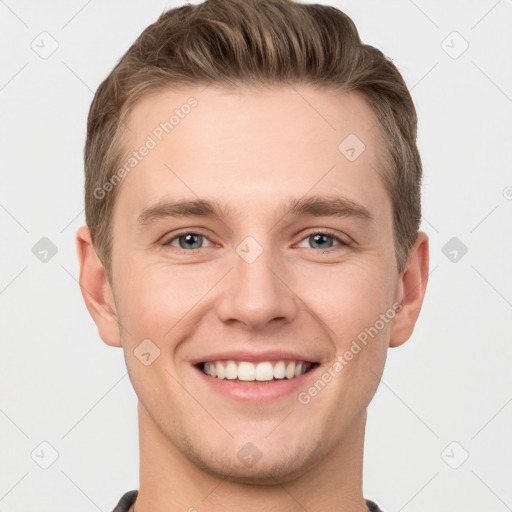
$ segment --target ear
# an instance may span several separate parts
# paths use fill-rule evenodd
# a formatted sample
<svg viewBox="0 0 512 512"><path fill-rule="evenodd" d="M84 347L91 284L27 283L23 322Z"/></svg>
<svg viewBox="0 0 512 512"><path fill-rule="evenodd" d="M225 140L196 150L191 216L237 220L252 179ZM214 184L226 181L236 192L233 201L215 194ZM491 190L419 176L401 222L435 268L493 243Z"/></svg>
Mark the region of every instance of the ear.
<svg viewBox="0 0 512 512"><path fill-rule="evenodd" d="M396 301L401 303L402 307L398 311L395 316L391 325L391 330L389 347L398 347L407 341L411 336L422 306L428 280L429 260L429 247L428 238L425 233L420 231L413 246L409 252L406 267L399 278L396 295Z"/></svg>
<svg viewBox="0 0 512 512"><path fill-rule="evenodd" d="M112 290L107 278L105 270L95 251L88 226L82 226L76 233L76 246L80 267L79 285L87 308L97 326L100 337L107 344L111 346L122 347L121 340Z"/></svg>

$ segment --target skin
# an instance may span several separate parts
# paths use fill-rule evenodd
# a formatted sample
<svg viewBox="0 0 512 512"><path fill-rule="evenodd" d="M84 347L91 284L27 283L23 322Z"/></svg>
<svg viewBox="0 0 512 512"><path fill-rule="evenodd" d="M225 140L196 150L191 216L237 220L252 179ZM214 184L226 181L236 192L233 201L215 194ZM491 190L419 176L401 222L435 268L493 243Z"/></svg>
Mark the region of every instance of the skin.
<svg viewBox="0 0 512 512"><path fill-rule="evenodd" d="M420 231L401 275L397 271L393 242L391 204L380 175L383 147L375 116L363 98L353 93L328 93L304 85L263 90L204 87L167 91L146 97L138 103L130 116L126 150L136 150L159 123L193 95L199 103L121 182L113 213L112 284L108 281L85 225L77 233L81 290L103 342L123 349L130 378L137 394L140 437L140 485L136 512L196 509L200 511L367 511L362 492L362 459L367 407L377 388L389 347L397 347L410 338L422 304L428 277L428 238ZM214 391L200 379L190 362L212 352L234 350L257 352L274 349L297 351L320 364L301 390L306 389L350 347L359 334L397 302L403 307L307 405L299 403L296 392L267 403L236 401ZM162 200L198 199L215 199L231 210L225 218L163 217L141 228L136 225L141 210ZM307 195L342 196L367 208L372 221L350 216L283 216L280 209L289 200ZM337 148L348 134L355 134L367 147L352 163ZM133 352L147 337L160 349L160 356L146 367ZM249 264L235 250L248 235L255 239L264 252ZM263 454L251 468L241 463L236 452L249 441ZM195 250L180 248L177 234L202 233ZM309 235L328 229L350 246L328 237L316 245Z"/></svg>

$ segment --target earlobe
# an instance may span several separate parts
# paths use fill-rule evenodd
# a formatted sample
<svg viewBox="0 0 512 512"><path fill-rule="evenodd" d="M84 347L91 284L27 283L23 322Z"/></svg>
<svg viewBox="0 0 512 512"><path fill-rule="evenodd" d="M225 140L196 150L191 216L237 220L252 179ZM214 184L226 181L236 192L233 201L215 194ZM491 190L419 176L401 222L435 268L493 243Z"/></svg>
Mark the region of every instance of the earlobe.
<svg viewBox="0 0 512 512"><path fill-rule="evenodd" d="M88 226L81 226L77 232L76 237L76 246L80 267L79 285L87 308L97 326L100 337L108 345L122 347L113 294L103 266L95 251Z"/></svg>
<svg viewBox="0 0 512 512"><path fill-rule="evenodd" d="M406 267L399 278L396 301L403 305L393 320L391 328L389 347L398 347L407 341L412 334L421 309L426 289L428 279L429 261L429 247L428 238L425 233L420 231L413 246L409 252Z"/></svg>

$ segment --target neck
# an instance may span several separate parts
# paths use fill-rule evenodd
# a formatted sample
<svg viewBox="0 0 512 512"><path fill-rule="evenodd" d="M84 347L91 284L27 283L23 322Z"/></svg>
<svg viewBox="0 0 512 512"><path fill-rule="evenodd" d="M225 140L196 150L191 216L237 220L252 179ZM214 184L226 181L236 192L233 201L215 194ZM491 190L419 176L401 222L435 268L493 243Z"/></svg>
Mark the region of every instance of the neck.
<svg viewBox="0 0 512 512"><path fill-rule="evenodd" d="M367 512L362 490L362 474L363 452L366 412L355 420L341 443L316 465L309 468L302 474L286 481L275 480L274 484L252 485L211 474L196 465L177 449L155 424L143 406L138 404L140 447L140 476L139 491L135 506L136 512L173 512L177 510L220 512L235 510L239 512L255 512L263 509L290 512L312 512L329 510L343 512Z"/></svg>

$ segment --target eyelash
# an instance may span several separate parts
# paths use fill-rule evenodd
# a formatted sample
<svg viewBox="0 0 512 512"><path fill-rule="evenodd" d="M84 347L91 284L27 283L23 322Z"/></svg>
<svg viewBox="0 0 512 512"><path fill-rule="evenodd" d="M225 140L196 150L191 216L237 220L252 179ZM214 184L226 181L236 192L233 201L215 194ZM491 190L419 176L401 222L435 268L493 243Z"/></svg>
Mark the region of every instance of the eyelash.
<svg viewBox="0 0 512 512"><path fill-rule="evenodd" d="M347 247L351 247L352 244L339 236L334 232L328 229L324 229L307 233L300 241L301 242L306 239L312 236L319 234L326 235L332 238L340 244L326 249L322 249L308 248L317 252L328 252L336 249L336 247L344 246ZM184 249L180 247L171 246L171 242L180 238L188 234L192 234L201 236L209 240L207 236L203 234L199 231L185 231L175 235L166 242L162 243L163 246L169 246L174 247L183 251L191 253L205 248L188 249Z"/></svg>

